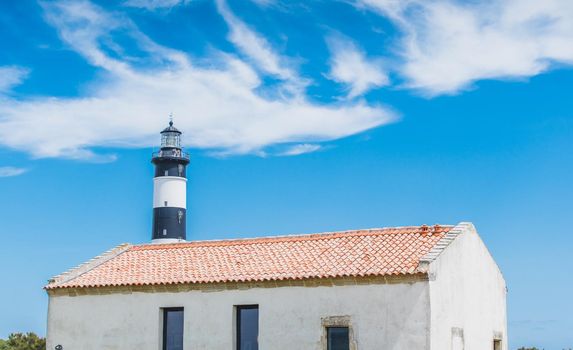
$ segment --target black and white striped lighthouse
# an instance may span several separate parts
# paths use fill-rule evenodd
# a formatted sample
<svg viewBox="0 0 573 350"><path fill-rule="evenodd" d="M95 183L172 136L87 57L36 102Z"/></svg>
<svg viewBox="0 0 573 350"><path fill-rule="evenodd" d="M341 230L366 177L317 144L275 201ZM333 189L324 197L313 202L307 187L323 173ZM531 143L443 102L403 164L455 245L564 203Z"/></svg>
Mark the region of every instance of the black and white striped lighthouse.
<svg viewBox="0 0 573 350"><path fill-rule="evenodd" d="M155 166L153 205L153 224L152 241L155 243L166 243L178 241L186 239L186 186L187 182L186 173L186 168L190 161L189 154L184 152L181 146L181 132L173 126L173 122L171 120L168 127L161 131L161 147L159 151L153 153L152 162Z"/></svg>

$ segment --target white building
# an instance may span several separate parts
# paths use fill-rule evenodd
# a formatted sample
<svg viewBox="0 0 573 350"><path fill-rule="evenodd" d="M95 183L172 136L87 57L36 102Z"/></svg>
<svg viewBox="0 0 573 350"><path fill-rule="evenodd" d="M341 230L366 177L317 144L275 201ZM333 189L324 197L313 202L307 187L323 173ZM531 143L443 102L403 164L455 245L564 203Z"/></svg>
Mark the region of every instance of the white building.
<svg viewBox="0 0 573 350"><path fill-rule="evenodd" d="M306 235L215 241L185 242L185 168L190 158L180 149L179 131L171 125L163 131L162 149L154 155L155 175L153 240L151 244L119 246L74 269L53 278L46 287L49 297L47 349L66 350L320 350L507 350L506 308L506 287L502 274L471 223L462 223L455 226L421 226L374 229Z"/></svg>
<svg viewBox="0 0 573 350"><path fill-rule="evenodd" d="M75 269L54 278L46 287L49 295L48 349L117 350L137 349L142 350L178 349L243 350L265 349L278 350L306 349L327 350L351 349L372 350L382 349L403 350L472 350L507 349L506 308L506 287L500 271L472 225L462 223L456 226L387 228L322 234L251 239L120 246Z"/></svg>

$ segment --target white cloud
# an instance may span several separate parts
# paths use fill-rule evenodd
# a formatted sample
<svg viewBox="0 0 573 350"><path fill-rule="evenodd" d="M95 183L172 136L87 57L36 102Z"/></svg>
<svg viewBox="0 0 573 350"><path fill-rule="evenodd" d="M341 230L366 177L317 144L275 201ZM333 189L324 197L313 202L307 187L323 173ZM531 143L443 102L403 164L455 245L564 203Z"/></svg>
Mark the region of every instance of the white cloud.
<svg viewBox="0 0 573 350"><path fill-rule="evenodd" d="M103 51L107 49L112 52L120 53L120 47L114 44L112 38L112 31L117 31L128 25L125 19L117 16L112 16L102 12L100 8L92 4L89 1L79 0L77 1L45 1L40 3L45 12L45 17L47 21L58 29L59 36L73 49L80 54L92 64L106 69L118 71L128 69L127 64L111 57Z"/></svg>
<svg viewBox="0 0 573 350"><path fill-rule="evenodd" d="M288 148L284 151L280 153L279 154L279 155L286 156L294 156L303 154L307 153L311 153L319 150L323 147L319 146L321 145L304 143L305 144L299 144L292 146Z"/></svg>
<svg viewBox="0 0 573 350"><path fill-rule="evenodd" d="M372 88L384 86L389 84L389 79L382 67L380 60L369 60L361 50L353 43L347 39L337 38L330 38L329 45L332 52L331 63L331 69L329 74L329 78L335 81L349 85L349 92L348 97L351 98L361 95Z"/></svg>
<svg viewBox="0 0 573 350"><path fill-rule="evenodd" d="M573 0L495 0L479 2L459 2L451 0L411 0L407 1L389 0L356 0L360 5L375 10L394 21L404 33L401 44L403 62L398 69L407 81L407 87L421 90L431 95L457 92L470 86L474 82L481 79L495 79L524 78L536 75L549 69L553 62L573 64Z"/></svg>
<svg viewBox="0 0 573 350"><path fill-rule="evenodd" d="M0 177L10 177L22 175L28 171L28 169L15 167L7 166L3 166L5 167L0 167Z"/></svg>
<svg viewBox="0 0 573 350"><path fill-rule="evenodd" d="M13 87L18 85L25 79L29 72L27 69L21 67L11 66L0 66L0 93L7 92Z"/></svg>
<svg viewBox="0 0 573 350"><path fill-rule="evenodd" d="M190 2L190 0L128 0L124 2L124 6L135 7L140 8L144 8L148 10L169 9L174 7L178 5L182 5L186 4Z"/></svg>
<svg viewBox="0 0 573 350"><path fill-rule="evenodd" d="M288 80L302 88L305 84L303 79L301 79L295 71L288 67L286 63L287 59L277 54L265 38L250 28L233 13L228 6L225 0L216 0L217 7L219 12L230 28L229 39L241 52L247 56L265 73L273 75L284 80Z"/></svg>
<svg viewBox="0 0 573 350"><path fill-rule="evenodd" d="M157 144L158 134L167 121L167 113L173 111L176 125L186 132L184 140L187 145L232 153L258 152L270 145L327 141L348 136L389 122L394 117L391 112L381 107L368 105L364 102L324 105L311 102L304 96L266 98L255 92L261 88L259 75L250 65L231 55L219 53L209 58L210 66L206 68L191 61L182 53L157 45L142 33L127 19L115 14L108 13L86 1L43 3L47 18L58 30L62 39L92 64L107 72L107 78L91 85L86 95L73 98L40 97L25 99L0 99L0 145L26 151L37 157L63 157L96 160L108 160L93 153L93 148L100 146L127 147L146 147ZM113 40L113 35L118 32L133 39L142 51L135 60L126 53L126 49ZM150 64L154 63L154 69L142 69ZM114 52L113 58L107 52Z"/></svg>

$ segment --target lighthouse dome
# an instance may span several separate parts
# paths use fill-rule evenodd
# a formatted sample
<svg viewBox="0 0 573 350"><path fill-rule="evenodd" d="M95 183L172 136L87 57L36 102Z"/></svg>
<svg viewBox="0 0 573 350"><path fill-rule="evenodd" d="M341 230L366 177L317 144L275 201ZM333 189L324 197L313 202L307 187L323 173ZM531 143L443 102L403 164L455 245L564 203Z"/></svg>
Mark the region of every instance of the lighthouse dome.
<svg viewBox="0 0 573 350"><path fill-rule="evenodd" d="M173 121L170 121L169 124L169 126L162 130L161 133L161 134L168 133L174 133L181 134L181 131L180 131L176 128L173 126Z"/></svg>

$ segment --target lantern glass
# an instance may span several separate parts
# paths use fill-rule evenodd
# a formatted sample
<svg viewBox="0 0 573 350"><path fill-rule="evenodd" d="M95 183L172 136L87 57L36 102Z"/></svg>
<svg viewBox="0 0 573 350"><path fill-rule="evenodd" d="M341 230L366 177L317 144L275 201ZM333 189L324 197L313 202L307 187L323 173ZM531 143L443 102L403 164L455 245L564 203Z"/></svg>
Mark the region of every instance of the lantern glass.
<svg viewBox="0 0 573 350"><path fill-rule="evenodd" d="M162 134L162 139L161 146L164 147L171 147L180 148L180 134L175 132L166 132Z"/></svg>

